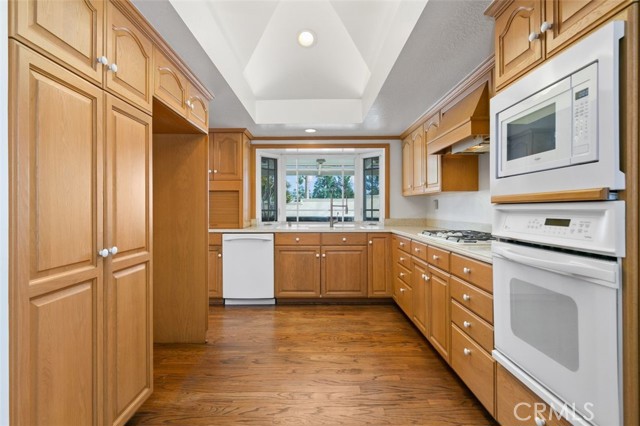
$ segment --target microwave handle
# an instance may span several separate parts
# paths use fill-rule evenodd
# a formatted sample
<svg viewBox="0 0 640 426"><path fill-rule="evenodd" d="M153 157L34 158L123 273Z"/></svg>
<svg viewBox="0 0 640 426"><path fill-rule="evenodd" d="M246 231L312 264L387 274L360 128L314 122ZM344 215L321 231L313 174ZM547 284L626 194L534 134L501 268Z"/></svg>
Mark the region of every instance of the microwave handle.
<svg viewBox="0 0 640 426"><path fill-rule="evenodd" d="M579 261L561 262L534 257L518 253L514 250L506 247L498 247L494 246L492 249L493 254L518 263L526 265L559 272L578 277L582 277L601 280L610 283L615 283L616 277L615 272L601 269Z"/></svg>

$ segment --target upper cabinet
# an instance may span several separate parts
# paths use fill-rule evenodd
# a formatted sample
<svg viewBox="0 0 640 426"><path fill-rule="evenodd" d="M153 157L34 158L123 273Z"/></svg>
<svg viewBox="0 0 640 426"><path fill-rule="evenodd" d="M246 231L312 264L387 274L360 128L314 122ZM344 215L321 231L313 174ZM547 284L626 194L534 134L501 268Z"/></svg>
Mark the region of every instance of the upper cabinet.
<svg viewBox="0 0 640 426"><path fill-rule="evenodd" d="M151 41L125 13L125 8L113 1L108 1L106 11L106 55L107 59L105 85L108 90L123 97L144 110L151 111L152 97L151 73L153 45Z"/></svg>
<svg viewBox="0 0 640 426"><path fill-rule="evenodd" d="M425 188L426 162L426 149L423 128L418 128L411 134L412 154L413 167L412 168L413 173L412 176L412 193L423 193Z"/></svg>
<svg viewBox="0 0 640 426"><path fill-rule="evenodd" d="M496 89L501 89L543 61L583 36L629 4L630 0L495 0L484 13L495 18L495 79Z"/></svg>
<svg viewBox="0 0 640 426"><path fill-rule="evenodd" d="M240 132L232 133L214 133L210 134L210 163L211 167L210 180L219 181L233 181L242 180L243 176L243 140L244 134Z"/></svg>
<svg viewBox="0 0 640 426"><path fill-rule="evenodd" d="M67 0L65 1L10 1L9 34L50 58L56 60L91 81L102 84L104 66L97 60L105 55L104 48L104 2L99 0ZM70 25L68 17L75 17L74 22Z"/></svg>

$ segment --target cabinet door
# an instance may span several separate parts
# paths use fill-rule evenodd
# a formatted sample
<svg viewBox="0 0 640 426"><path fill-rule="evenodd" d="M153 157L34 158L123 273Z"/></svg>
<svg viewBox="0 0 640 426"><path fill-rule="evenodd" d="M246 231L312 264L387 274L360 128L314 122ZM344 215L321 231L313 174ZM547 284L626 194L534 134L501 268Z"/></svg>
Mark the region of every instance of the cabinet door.
<svg viewBox="0 0 640 426"><path fill-rule="evenodd" d="M426 149L423 129L421 127L412 133L412 152L413 170L412 187L413 193L419 194L424 192L425 186L425 178L426 172L425 168L426 162Z"/></svg>
<svg viewBox="0 0 640 426"><path fill-rule="evenodd" d="M165 56L158 48L154 47L153 52L153 62L154 94L156 98L185 118L187 114L187 81L185 77L179 70L176 64Z"/></svg>
<svg viewBox="0 0 640 426"><path fill-rule="evenodd" d="M411 136L409 136L403 140L402 145L402 194L406 196L408 195L412 195L413 181L413 150L412 145Z"/></svg>
<svg viewBox="0 0 640 426"><path fill-rule="evenodd" d="M35 0L31 1L9 1L10 19L10 35L23 40L46 53L65 66L73 69L89 79L101 85L103 77L103 65L96 60L105 54L103 50L103 38L104 2L100 0ZM73 24L68 20L73 17Z"/></svg>
<svg viewBox="0 0 640 426"><path fill-rule="evenodd" d="M212 133L210 136L210 164L212 164L212 172L210 175L210 180L222 181L235 180L242 180L243 173L242 166L243 133Z"/></svg>
<svg viewBox="0 0 640 426"><path fill-rule="evenodd" d="M108 95L106 105L106 181L107 192L105 214L105 242L111 253L108 258L106 276L106 389L106 424L124 424L152 392L152 329L151 224L151 188L150 184L151 168L151 117L115 97Z"/></svg>
<svg viewBox="0 0 640 426"><path fill-rule="evenodd" d="M322 252L321 295L328 297L367 297L367 246L324 246Z"/></svg>
<svg viewBox="0 0 640 426"><path fill-rule="evenodd" d="M413 323L427 336L428 313L427 310L427 299L429 292L429 283L430 279L426 264L414 262L412 275L413 283Z"/></svg>
<svg viewBox="0 0 640 426"><path fill-rule="evenodd" d="M152 47L152 43L124 13L116 3L110 0L107 4L106 11L107 16L106 41L106 55L109 61L105 78L105 85L107 89L125 99L129 102L147 111L151 111L152 107Z"/></svg>
<svg viewBox="0 0 640 426"><path fill-rule="evenodd" d="M530 34L539 34L542 20L542 0L516 0L495 19L495 45L496 53L495 64L496 68L495 79L497 88L502 87L540 62L544 59L543 37L529 41Z"/></svg>
<svg viewBox="0 0 640 426"><path fill-rule="evenodd" d="M437 272L433 268L429 268L430 273L429 298L429 305L428 310L430 313L429 320L429 339L433 345L441 354L448 361L449 350L450 328L450 318L449 287L449 275Z"/></svg>
<svg viewBox="0 0 640 426"><path fill-rule="evenodd" d="M9 41L10 63L9 150L11 169L9 202L11 209L9 236L11 247L10 351L11 409L12 425L99 424L102 398L103 259L96 254L103 245L103 94L102 90L14 41Z"/></svg>
<svg viewBox="0 0 640 426"><path fill-rule="evenodd" d="M208 292L209 298L222 298L222 250L220 246L209 246L208 271L209 290Z"/></svg>
<svg viewBox="0 0 640 426"><path fill-rule="evenodd" d="M546 0L546 22L552 26L544 33L547 54L551 54L567 45L577 38L583 35L600 21L607 18L605 17L631 2L628 0Z"/></svg>
<svg viewBox="0 0 640 426"><path fill-rule="evenodd" d="M441 155L427 155L426 160L426 183L425 192L432 193L439 192L442 190L441 175Z"/></svg>
<svg viewBox="0 0 640 426"><path fill-rule="evenodd" d="M392 259L391 250L391 238L390 234L368 234L368 297L392 297L391 263Z"/></svg>
<svg viewBox="0 0 640 426"><path fill-rule="evenodd" d="M204 96L191 84L188 85L189 93L186 103L187 109L187 120L204 132L208 132L208 104Z"/></svg>
<svg viewBox="0 0 640 426"><path fill-rule="evenodd" d="M275 292L276 298L296 297L305 298L310 297L314 298L320 296L320 246L275 246Z"/></svg>

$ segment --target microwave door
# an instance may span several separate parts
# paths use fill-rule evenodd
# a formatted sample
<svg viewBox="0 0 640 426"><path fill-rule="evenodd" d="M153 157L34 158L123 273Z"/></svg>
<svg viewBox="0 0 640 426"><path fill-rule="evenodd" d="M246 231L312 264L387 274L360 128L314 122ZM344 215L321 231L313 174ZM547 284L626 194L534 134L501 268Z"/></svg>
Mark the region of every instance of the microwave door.
<svg viewBox="0 0 640 426"><path fill-rule="evenodd" d="M500 129L499 144L499 177L504 177L541 171L570 165L572 140L572 94L569 79L565 79L553 86L509 108L498 115Z"/></svg>

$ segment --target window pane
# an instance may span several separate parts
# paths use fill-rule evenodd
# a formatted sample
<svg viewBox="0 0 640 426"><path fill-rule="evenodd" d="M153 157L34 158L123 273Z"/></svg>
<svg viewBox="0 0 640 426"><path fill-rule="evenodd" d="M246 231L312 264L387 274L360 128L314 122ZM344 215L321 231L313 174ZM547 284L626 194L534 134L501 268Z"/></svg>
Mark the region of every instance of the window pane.
<svg viewBox="0 0 640 426"><path fill-rule="evenodd" d="M373 157L364 159L363 168L363 182L364 186L363 191L363 220L368 221L380 221L380 212L379 177L380 179L379 157Z"/></svg>
<svg viewBox="0 0 640 426"><path fill-rule="evenodd" d="M262 200L261 199L262 222L268 222L277 221L277 159L271 158L263 157L261 163L261 180Z"/></svg>

